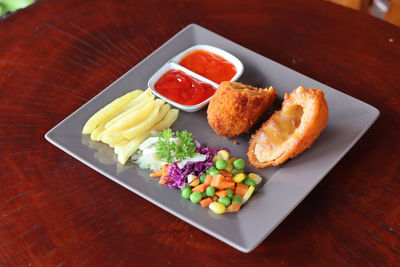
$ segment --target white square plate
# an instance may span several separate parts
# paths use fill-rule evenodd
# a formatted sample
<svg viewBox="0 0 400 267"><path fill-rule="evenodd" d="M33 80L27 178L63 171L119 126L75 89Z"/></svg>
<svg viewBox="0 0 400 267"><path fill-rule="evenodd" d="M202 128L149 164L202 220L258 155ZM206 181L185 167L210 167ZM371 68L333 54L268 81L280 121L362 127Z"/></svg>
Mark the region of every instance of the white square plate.
<svg viewBox="0 0 400 267"><path fill-rule="evenodd" d="M46 134L47 140L77 159L133 192L203 231L244 252L249 252L268 236L271 232L304 198L357 141L379 116L379 110L365 103L318 82L247 49L197 25L191 24L185 28L107 88L57 125ZM180 191L167 188L158 184L157 181L148 177L149 172L142 170L130 163L124 166L117 163L111 148L99 142L92 142L89 137L81 134L82 127L89 117L106 104L129 91L139 88L146 89L147 83L152 74L170 59L184 50L196 44L212 45L225 50L239 58L243 62L244 72L238 81L259 87L274 86L280 99L288 92L301 85L307 88L319 88L324 91L329 107L329 120L324 130L311 148L281 166L257 170L249 165L246 154L248 148L249 134L237 138L239 145L232 145L232 139L225 139L215 134L207 122L205 109L192 113L181 112L177 121L173 126L174 130L188 130L203 144L213 148L230 147L233 156L245 159L247 171L257 173L268 179L238 213L217 215L213 214L208 210L181 198Z"/></svg>

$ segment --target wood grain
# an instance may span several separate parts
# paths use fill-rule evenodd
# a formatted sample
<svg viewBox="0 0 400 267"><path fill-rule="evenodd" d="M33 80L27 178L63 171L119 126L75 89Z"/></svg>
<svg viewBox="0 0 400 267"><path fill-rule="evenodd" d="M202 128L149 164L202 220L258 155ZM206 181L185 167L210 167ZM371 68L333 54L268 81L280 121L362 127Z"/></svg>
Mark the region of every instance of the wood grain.
<svg viewBox="0 0 400 267"><path fill-rule="evenodd" d="M392 266L399 263L400 237L400 88L400 29L370 16L321 1L313 0L232 2L227 0L213 1L131 1L81 0L59 1L43 0L0 21L0 266L95 266L172 265L192 264L203 265L327 265ZM276 230L250 254L241 253L169 214L107 179L46 142L43 136L47 131L98 93L189 23L197 23L261 54L377 107L382 113L371 129Z"/></svg>

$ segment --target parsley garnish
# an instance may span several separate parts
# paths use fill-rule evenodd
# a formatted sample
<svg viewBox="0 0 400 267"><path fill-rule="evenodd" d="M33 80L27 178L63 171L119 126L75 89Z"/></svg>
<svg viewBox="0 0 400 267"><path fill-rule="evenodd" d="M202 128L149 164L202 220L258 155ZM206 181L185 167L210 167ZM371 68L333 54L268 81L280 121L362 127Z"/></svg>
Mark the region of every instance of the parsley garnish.
<svg viewBox="0 0 400 267"><path fill-rule="evenodd" d="M175 143L170 139L174 137L174 134L170 128L163 131L158 137L158 141L156 147L157 151L156 155L161 159L169 163L172 163L177 160L184 160L185 158L189 158L194 156L196 152L196 146L192 137L191 133L185 130L180 132L176 130L175 137L179 139L179 141Z"/></svg>

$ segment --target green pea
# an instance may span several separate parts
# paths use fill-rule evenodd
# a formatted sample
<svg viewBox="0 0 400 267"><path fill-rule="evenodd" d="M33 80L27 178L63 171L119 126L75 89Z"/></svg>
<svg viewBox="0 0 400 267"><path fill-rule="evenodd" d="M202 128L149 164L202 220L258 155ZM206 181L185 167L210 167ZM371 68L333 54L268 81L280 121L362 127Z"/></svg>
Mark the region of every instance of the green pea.
<svg viewBox="0 0 400 267"><path fill-rule="evenodd" d="M219 170L225 170L227 167L228 166L227 161L223 160L225 159L219 159L221 160L217 160L215 164L216 168Z"/></svg>
<svg viewBox="0 0 400 267"><path fill-rule="evenodd" d="M210 172L216 170L216 168L214 165L210 167L206 172L208 174L210 174Z"/></svg>
<svg viewBox="0 0 400 267"><path fill-rule="evenodd" d="M189 188L185 188L181 191L183 192L181 193L183 198L188 199L189 199L192 193L192 190Z"/></svg>
<svg viewBox="0 0 400 267"><path fill-rule="evenodd" d="M202 194L199 192L192 192L190 196L190 199L192 203L196 203L200 202L200 201L202 198Z"/></svg>
<svg viewBox="0 0 400 267"><path fill-rule="evenodd" d="M206 195L211 197L214 196L215 192L215 188L210 186L208 187L207 187L205 191Z"/></svg>
<svg viewBox="0 0 400 267"><path fill-rule="evenodd" d="M207 173L203 173L200 177L199 180L200 178L200 183L204 183L205 179L207 175Z"/></svg>
<svg viewBox="0 0 400 267"><path fill-rule="evenodd" d="M185 183L185 186L181 188L181 192L182 191L187 188L191 188L190 187L189 185Z"/></svg>
<svg viewBox="0 0 400 267"><path fill-rule="evenodd" d="M242 197L238 195L234 195L232 198L232 204L241 204L242 202Z"/></svg>
<svg viewBox="0 0 400 267"><path fill-rule="evenodd" d="M231 199L233 196L233 190L229 189L226 189L227 193L227 197Z"/></svg>
<svg viewBox="0 0 400 267"><path fill-rule="evenodd" d="M218 198L218 202L222 204L226 207L227 207L229 206L231 202L229 198L228 197L224 197L222 198Z"/></svg>
<svg viewBox="0 0 400 267"><path fill-rule="evenodd" d="M209 174L213 176L218 174L221 173L217 170L212 170L212 172L211 170Z"/></svg>
<svg viewBox="0 0 400 267"><path fill-rule="evenodd" d="M245 163L243 159L238 159L234 161L233 164L233 165L236 170L240 170L244 169L245 165Z"/></svg>
<svg viewBox="0 0 400 267"><path fill-rule="evenodd" d="M202 198L208 197L207 196L205 191L203 192L202 193Z"/></svg>
<svg viewBox="0 0 400 267"><path fill-rule="evenodd" d="M243 185L244 184L251 186L255 186L256 185L255 181L254 181L250 179L246 179L243 181Z"/></svg>

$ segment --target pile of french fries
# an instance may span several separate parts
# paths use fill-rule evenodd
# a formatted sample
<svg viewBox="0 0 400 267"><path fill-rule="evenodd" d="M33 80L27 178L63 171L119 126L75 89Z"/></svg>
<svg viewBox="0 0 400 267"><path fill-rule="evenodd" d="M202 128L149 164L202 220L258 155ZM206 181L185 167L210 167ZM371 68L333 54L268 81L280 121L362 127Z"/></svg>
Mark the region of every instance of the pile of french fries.
<svg viewBox="0 0 400 267"><path fill-rule="evenodd" d="M161 131L170 127L177 120L179 111L171 108L169 104L165 104L165 101L160 99L155 100L153 95L148 88L146 91L136 90L126 94L116 99L95 113L85 124L82 131L83 134L90 134L91 140L104 142L114 149L120 163L125 164L131 155L135 153L143 141L149 137L151 131Z"/></svg>

